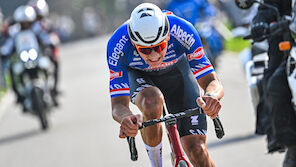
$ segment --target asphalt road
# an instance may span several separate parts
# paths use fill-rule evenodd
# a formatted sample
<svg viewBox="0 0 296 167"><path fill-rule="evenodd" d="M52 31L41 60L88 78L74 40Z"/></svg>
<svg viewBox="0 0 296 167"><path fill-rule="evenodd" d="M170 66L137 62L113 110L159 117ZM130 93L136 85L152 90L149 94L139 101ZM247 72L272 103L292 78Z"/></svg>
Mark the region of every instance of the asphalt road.
<svg viewBox="0 0 296 167"><path fill-rule="evenodd" d="M119 124L112 120L110 100L108 88L108 81L109 75L105 56L108 36L66 44L60 48L61 68L61 86L62 94L60 98L60 107L54 110L50 115L51 127L47 132L40 131L38 120L27 114L23 114L19 106L15 105L14 95L10 92L0 101L0 167L115 167L149 167L149 161L140 136L136 137L139 155L138 161L132 162L129 158L129 152L126 140L118 139ZM278 167L282 165L283 154L266 154L266 143L264 137L254 135L255 120L249 97L246 81L242 72L238 56L233 53L225 53L221 58L218 74L225 90L225 95L222 101L223 106L220 115L226 134L222 140L217 139L214 132L212 121L208 119L208 146L209 152L218 167ZM169 149L166 135L164 135L163 161L164 167L170 166ZM134 111L138 112L135 106L131 106Z"/></svg>

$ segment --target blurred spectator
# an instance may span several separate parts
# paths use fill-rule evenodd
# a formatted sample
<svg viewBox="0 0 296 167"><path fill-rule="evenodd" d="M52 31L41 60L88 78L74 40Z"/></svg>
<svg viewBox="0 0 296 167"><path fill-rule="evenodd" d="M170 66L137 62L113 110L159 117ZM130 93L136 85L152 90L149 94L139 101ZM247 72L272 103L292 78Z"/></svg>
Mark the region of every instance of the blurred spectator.
<svg viewBox="0 0 296 167"><path fill-rule="evenodd" d="M3 29L4 24L3 26L4 21L3 23L4 19L4 18L1 8L0 9L0 32L4 31L3 30Z"/></svg>
<svg viewBox="0 0 296 167"><path fill-rule="evenodd" d="M232 25L234 27L249 25L256 14L257 12L258 5L256 4L253 5L250 9L246 10L242 10L237 7L234 0L218 0L219 8L222 11L226 14Z"/></svg>
<svg viewBox="0 0 296 167"><path fill-rule="evenodd" d="M55 23L55 28L62 42L65 42L69 40L71 36L75 29L75 24L71 17L69 16L63 15L56 18L57 19Z"/></svg>
<svg viewBox="0 0 296 167"><path fill-rule="evenodd" d="M217 10L215 6L214 6L206 0L171 0L167 5L167 10L172 12L176 15L188 21L197 28L198 31L201 38L202 43L207 56L211 62L213 66L217 68L217 59L220 55L224 47L224 45L222 37L217 30L214 23L215 22L215 18L217 14Z"/></svg>
<svg viewBox="0 0 296 167"><path fill-rule="evenodd" d="M100 18L96 12L92 7L85 7L83 11L82 18L83 25L84 31L86 31L88 36L92 36L97 35L99 27L101 22Z"/></svg>

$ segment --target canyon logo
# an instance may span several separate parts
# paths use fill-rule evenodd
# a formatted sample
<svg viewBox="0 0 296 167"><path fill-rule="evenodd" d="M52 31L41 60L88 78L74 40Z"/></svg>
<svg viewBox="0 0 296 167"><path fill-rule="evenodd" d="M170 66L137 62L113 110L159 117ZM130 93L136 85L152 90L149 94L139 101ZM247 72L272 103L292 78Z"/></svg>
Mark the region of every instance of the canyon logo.
<svg viewBox="0 0 296 167"><path fill-rule="evenodd" d="M189 61L194 60L192 59L198 60L202 58L204 54L204 51L202 47L197 48L193 53L192 53L188 55L188 59Z"/></svg>

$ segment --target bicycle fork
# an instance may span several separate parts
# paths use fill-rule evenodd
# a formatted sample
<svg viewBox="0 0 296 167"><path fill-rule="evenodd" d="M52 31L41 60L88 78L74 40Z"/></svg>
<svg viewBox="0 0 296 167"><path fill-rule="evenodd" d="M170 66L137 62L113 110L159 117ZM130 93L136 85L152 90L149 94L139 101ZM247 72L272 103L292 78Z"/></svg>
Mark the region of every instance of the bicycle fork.
<svg viewBox="0 0 296 167"><path fill-rule="evenodd" d="M187 164L188 167L191 167L190 163L186 160L184 152L182 148L178 133L176 123L177 122L175 118L171 119L170 119L166 121L165 122L166 128L168 132L169 141L171 145L171 148L174 155L175 160L174 167L178 167L180 162L183 161Z"/></svg>

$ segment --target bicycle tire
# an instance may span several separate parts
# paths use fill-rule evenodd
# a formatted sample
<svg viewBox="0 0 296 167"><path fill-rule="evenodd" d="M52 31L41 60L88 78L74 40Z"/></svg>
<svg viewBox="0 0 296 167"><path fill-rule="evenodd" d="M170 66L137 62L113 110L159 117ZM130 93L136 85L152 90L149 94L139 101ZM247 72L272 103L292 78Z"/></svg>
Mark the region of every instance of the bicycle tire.
<svg viewBox="0 0 296 167"><path fill-rule="evenodd" d="M42 130L47 130L48 128L48 122L46 112L46 105L43 100L43 94L42 90L36 87L32 89L32 97L33 109L37 116L38 116L41 126Z"/></svg>
<svg viewBox="0 0 296 167"><path fill-rule="evenodd" d="M180 162L179 160L178 167L188 167L187 163L183 160L181 160Z"/></svg>

